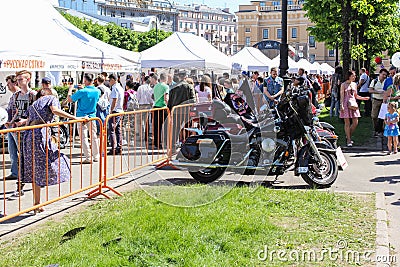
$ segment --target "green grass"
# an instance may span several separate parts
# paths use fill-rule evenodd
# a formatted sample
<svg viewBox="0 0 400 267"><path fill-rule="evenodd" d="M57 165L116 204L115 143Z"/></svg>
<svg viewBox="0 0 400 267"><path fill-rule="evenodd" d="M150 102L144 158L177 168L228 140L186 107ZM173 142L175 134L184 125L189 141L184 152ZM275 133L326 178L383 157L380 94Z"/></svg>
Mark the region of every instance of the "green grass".
<svg viewBox="0 0 400 267"><path fill-rule="evenodd" d="M348 249L361 252L374 249L375 234L374 195L358 196L317 191L275 190L263 188L242 187L233 189L221 199L210 204L192 208L184 208L167 205L140 190L129 193L120 198L95 204L72 216L66 217L60 222L49 222L32 233L1 245L0 266L45 266L58 263L62 266L257 266L335 266L347 266L351 264L327 259L323 262L301 262L263 261L258 258L258 252L267 246L269 250L310 250L335 249L338 240L346 240ZM157 187L149 189L172 199L176 196L176 187ZM86 227L71 239L60 243L64 234L77 227ZM227 190L222 187L208 187L211 191Z"/></svg>
<svg viewBox="0 0 400 267"><path fill-rule="evenodd" d="M372 135L373 129L372 121L370 117L359 117L359 123L357 128L355 132L352 137L353 141L354 141L356 146L367 146L370 144ZM335 132L339 137L338 143L342 146L346 146L346 139L344 129L344 122L337 117L329 117L329 108L324 108L319 117L321 121L327 122L331 124L335 127ZM362 106L360 110L364 110ZM362 105L363 107L363 102Z"/></svg>

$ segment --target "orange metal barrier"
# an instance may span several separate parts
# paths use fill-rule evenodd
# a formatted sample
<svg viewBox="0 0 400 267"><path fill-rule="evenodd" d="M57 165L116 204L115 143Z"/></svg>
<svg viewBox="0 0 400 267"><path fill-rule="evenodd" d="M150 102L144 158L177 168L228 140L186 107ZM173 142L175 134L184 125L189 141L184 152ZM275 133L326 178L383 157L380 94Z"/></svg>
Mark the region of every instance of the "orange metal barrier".
<svg viewBox="0 0 400 267"><path fill-rule="evenodd" d="M67 122L62 122L43 125L38 125L2 130L0 132L0 139L2 142L2 155L0 160L2 161L2 185L0 189L0 197L3 215L0 221L1 222L31 211L40 212L43 206L56 202L94 187L99 186L103 183L101 174L103 165L100 153L100 158L90 158L86 163L83 157L84 155L82 145L80 149L72 149L73 128L73 124L77 123L84 126L79 128L81 137L84 132L85 126L91 132L97 120L102 127L101 119L93 118L88 120L75 120ZM18 180L6 180L7 173L10 168L9 159L5 155L6 146L5 143L5 138L8 133L12 133L15 137L18 150L23 152L18 154ZM60 140L54 139L52 140L57 143L52 143L50 126L54 128L53 135L57 136L61 136L61 126L64 125L68 129L70 146L64 149L60 149ZM87 151L93 153L96 147L92 145ZM12 196L14 189L17 189L17 196ZM102 136L100 136L99 144L103 143ZM43 187L45 195L40 195ZM101 145L97 148L101 151ZM91 138L93 143L95 138ZM21 182L25 182L24 187ZM32 203L29 199L33 199ZM83 138L81 138L81 145Z"/></svg>
<svg viewBox="0 0 400 267"><path fill-rule="evenodd" d="M104 124L102 149L101 150L104 154L104 165L102 175L103 183L96 189L88 193L88 197L91 198L101 195L110 198L102 191L107 188L118 195L122 195L120 193L108 185L107 181L112 180L130 173L141 168L151 165L168 158L168 153L170 146L168 139L170 128L170 114L168 108L156 108L154 109L142 110L127 112L110 114L106 119ZM110 124L118 120L120 120L118 131L121 133L121 146L120 150L113 150L111 146L107 150L107 141L110 137ZM148 123L151 119L152 123Z"/></svg>

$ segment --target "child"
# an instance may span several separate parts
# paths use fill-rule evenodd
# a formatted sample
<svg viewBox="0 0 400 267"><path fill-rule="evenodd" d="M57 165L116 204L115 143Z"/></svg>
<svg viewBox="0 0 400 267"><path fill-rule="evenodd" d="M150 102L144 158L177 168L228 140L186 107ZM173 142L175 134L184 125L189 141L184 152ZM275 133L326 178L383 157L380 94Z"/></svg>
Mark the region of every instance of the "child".
<svg viewBox="0 0 400 267"><path fill-rule="evenodd" d="M392 144L394 148L394 154L398 153L397 152L398 141L399 129L397 124L399 121L399 116L397 112L396 113L397 107L397 103L395 102L391 102L389 103L388 104L388 112L385 116L385 121L386 127L385 125L384 136L388 136L388 154L389 156L392 152Z"/></svg>

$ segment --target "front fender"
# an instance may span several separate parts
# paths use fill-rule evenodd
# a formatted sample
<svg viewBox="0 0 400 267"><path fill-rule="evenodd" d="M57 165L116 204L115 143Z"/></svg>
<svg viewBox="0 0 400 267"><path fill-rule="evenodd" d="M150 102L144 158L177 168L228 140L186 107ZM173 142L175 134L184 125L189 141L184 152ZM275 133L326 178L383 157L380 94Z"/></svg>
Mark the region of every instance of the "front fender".
<svg viewBox="0 0 400 267"><path fill-rule="evenodd" d="M332 148L331 144L325 141L315 141L315 143L319 151L321 151L325 152L329 154L333 154L336 158L336 149Z"/></svg>
<svg viewBox="0 0 400 267"><path fill-rule="evenodd" d="M332 130L330 131L335 131L335 127L332 125L326 122L322 122L320 121L321 128L322 127L325 129Z"/></svg>

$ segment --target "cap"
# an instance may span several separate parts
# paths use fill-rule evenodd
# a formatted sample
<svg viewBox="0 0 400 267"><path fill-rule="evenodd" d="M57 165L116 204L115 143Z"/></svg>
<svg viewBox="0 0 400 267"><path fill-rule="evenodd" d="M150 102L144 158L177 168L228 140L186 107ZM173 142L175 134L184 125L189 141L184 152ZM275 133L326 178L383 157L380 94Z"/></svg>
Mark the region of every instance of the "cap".
<svg viewBox="0 0 400 267"><path fill-rule="evenodd" d="M186 70L181 69L180 71L179 69L178 75L181 76L186 76L187 74Z"/></svg>
<svg viewBox="0 0 400 267"><path fill-rule="evenodd" d="M51 79L47 77L46 77L42 78L41 84L42 83L47 84L51 84Z"/></svg>

